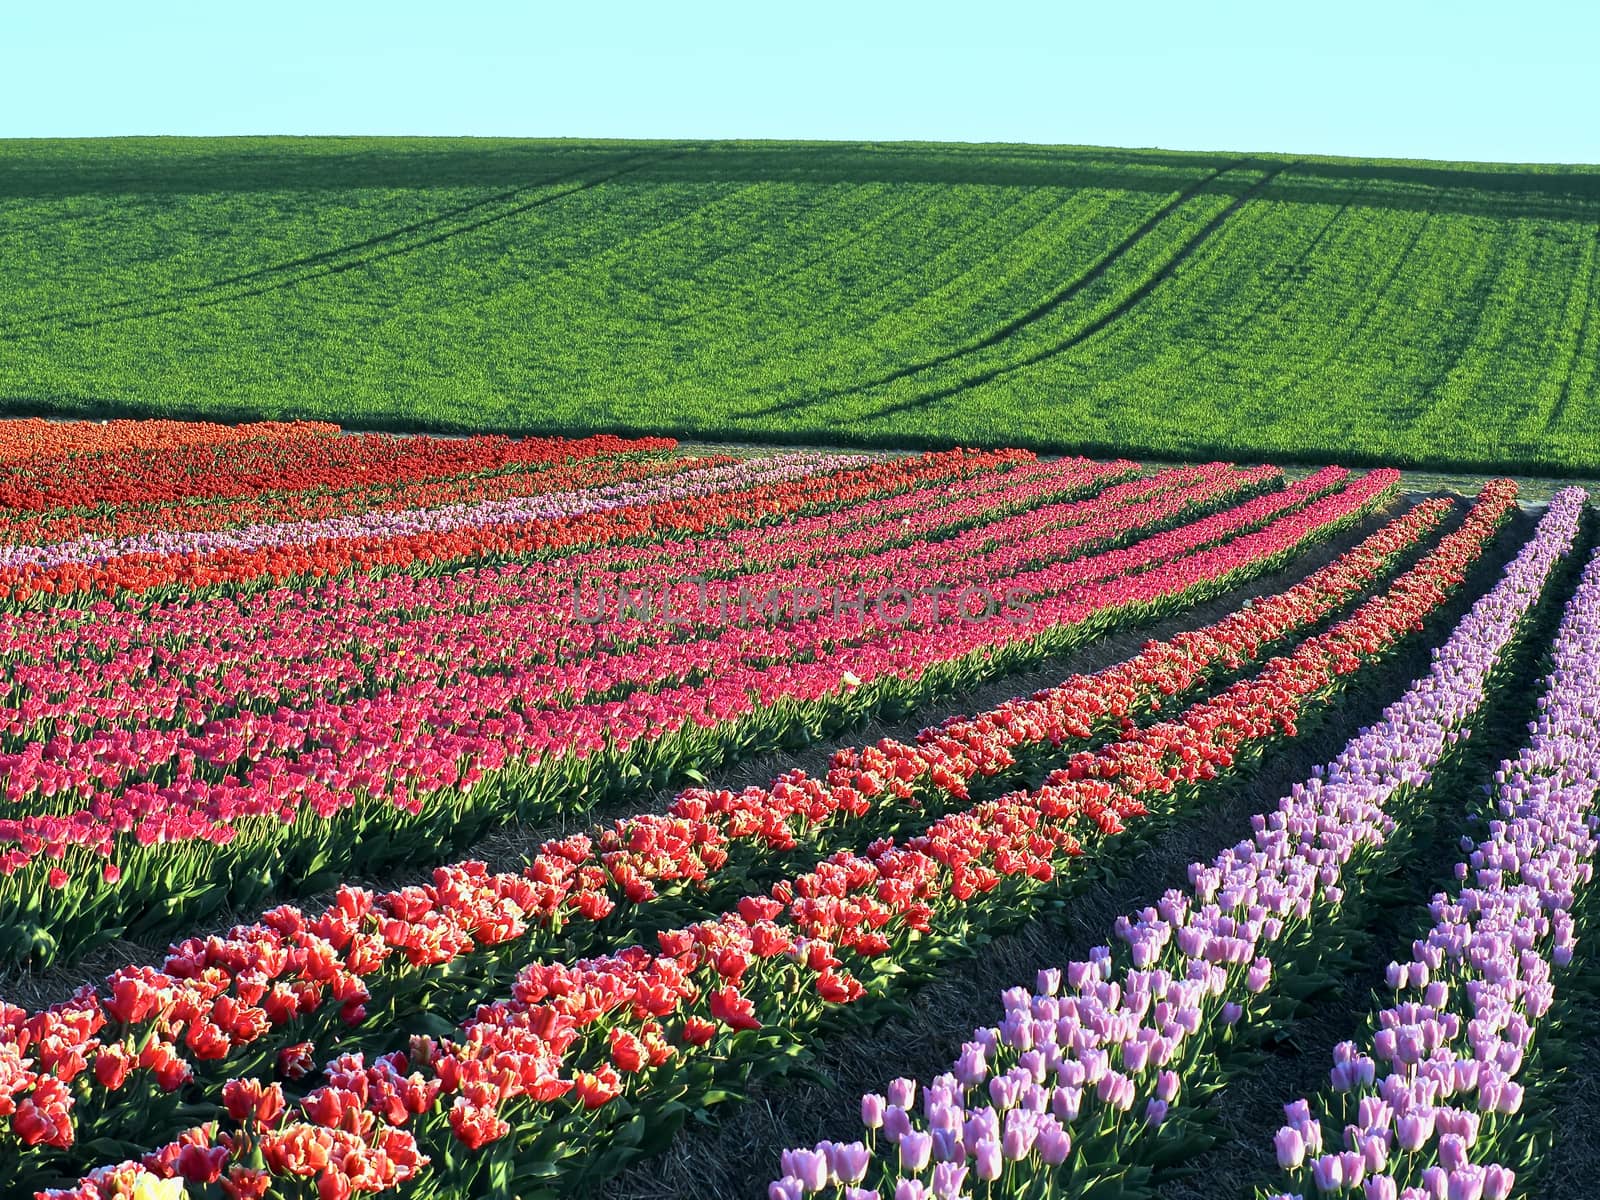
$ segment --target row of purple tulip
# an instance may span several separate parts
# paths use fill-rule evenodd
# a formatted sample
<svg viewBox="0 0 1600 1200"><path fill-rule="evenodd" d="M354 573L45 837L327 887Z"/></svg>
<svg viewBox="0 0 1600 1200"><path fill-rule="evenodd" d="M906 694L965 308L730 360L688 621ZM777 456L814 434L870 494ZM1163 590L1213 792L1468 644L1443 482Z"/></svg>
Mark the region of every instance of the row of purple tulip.
<svg viewBox="0 0 1600 1200"><path fill-rule="evenodd" d="M1313 950L1313 935L1329 921L1396 829L1393 800L1418 792L1441 757L1468 733L1488 694L1490 675L1540 595L1555 565L1575 542L1586 498L1580 488L1557 495L1529 542L1436 652L1432 668L1334 760L1281 800L1275 811L1252 818L1253 837L1190 869L1190 890L1171 889L1153 906L1116 922L1117 947L1096 947L1086 960L1039 972L1036 991L1015 987L1002 995L1003 1019L976 1032L950 1070L924 1087L918 1112L916 1081L897 1078L883 1094L862 1098L863 1140L787 1151L769 1195L784 1200L833 1189L850 1200L956 1200L978 1187L989 1197L1067 1194L1115 1177L1158 1155L1159 1131L1216 1072L1216 1054L1240 1020L1265 1015L1274 974Z"/></svg>
<svg viewBox="0 0 1600 1200"><path fill-rule="evenodd" d="M1530 742L1496 772L1484 837L1461 839L1469 855L1456 866L1457 893L1437 893L1428 908L1433 925L1412 944L1410 960L1390 963L1385 974L1394 1000L1377 1013L1368 1040L1336 1046L1325 1115L1342 1134L1342 1150L1330 1149L1306 1099L1286 1106L1288 1122L1276 1135L1277 1159L1298 1187L1308 1183L1317 1193L1362 1195L1367 1200L1501 1200L1512 1193L1518 1172L1529 1165L1517 1137L1525 1084L1519 1079L1542 1021L1550 1012L1560 971L1572 961L1578 928L1573 906L1592 877L1598 819L1592 812L1600 773L1600 562L1600 553L1589 564L1564 615Z"/></svg>

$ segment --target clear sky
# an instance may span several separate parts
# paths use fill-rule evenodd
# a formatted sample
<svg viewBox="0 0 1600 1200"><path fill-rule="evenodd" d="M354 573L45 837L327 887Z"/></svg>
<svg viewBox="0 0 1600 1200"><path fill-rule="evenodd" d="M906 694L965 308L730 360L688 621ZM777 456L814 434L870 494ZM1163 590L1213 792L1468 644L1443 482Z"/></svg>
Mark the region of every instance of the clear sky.
<svg viewBox="0 0 1600 1200"><path fill-rule="evenodd" d="M276 0L264 3L81 0L77 3L0 3L0 136L281 133L889 139L1039 142L1486 160L1600 162L1600 6L1586 0L1504 3L1343 0L1220 0L958 4L894 0L570 1L561 4L432 0Z"/></svg>

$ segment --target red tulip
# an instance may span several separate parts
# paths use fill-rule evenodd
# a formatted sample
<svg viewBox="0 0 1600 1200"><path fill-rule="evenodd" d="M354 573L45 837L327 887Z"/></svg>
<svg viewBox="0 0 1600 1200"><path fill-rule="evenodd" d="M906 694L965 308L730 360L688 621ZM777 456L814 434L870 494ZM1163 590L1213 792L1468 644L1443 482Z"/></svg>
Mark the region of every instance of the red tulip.
<svg viewBox="0 0 1600 1200"><path fill-rule="evenodd" d="M510 1132L510 1125L500 1118L493 1109L471 1105L459 1097L449 1111L449 1123L454 1134L469 1150L476 1150L490 1142L498 1140Z"/></svg>
<svg viewBox="0 0 1600 1200"><path fill-rule="evenodd" d="M712 993L710 1001L710 1010L714 1018L736 1031L758 1029L762 1024L754 1018L754 1004L731 985Z"/></svg>
<svg viewBox="0 0 1600 1200"><path fill-rule="evenodd" d="M623 1084L615 1069L610 1064L602 1064L594 1072L578 1071L574 1073L574 1090L586 1110L593 1110L601 1107L621 1093Z"/></svg>
<svg viewBox="0 0 1600 1200"><path fill-rule="evenodd" d="M224 1146L201 1147L196 1145L184 1145L176 1160L176 1173L189 1182L200 1184L210 1183L219 1179L228 1157L228 1152Z"/></svg>

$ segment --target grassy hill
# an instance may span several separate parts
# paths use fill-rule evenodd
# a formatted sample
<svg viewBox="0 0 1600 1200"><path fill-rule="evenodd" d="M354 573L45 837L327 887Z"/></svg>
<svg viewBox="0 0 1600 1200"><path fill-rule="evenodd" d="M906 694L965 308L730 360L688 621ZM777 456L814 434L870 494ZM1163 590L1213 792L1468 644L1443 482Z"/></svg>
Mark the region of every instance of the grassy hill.
<svg viewBox="0 0 1600 1200"><path fill-rule="evenodd" d="M1600 168L1396 162L1022 146L240 138L0 142L0 405L40 412L329 417L351 425L560 430L634 428L770 440L1007 443L1165 455L1324 458L1579 472L1600 469Z"/></svg>

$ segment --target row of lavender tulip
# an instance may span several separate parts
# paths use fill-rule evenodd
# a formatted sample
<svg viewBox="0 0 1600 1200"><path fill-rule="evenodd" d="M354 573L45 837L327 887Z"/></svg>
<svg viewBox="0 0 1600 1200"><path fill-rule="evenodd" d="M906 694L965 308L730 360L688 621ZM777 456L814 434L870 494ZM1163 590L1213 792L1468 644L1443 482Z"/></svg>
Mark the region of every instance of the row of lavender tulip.
<svg viewBox="0 0 1600 1200"><path fill-rule="evenodd" d="M783 1200L832 1189L850 1200L956 1200L981 1183L989 1196L1074 1194L1160 1157L1159 1130L1217 1070L1216 1054L1241 1019L1264 1014L1274 974L1309 953L1317 930L1338 917L1345 887L1374 866L1397 827L1390 808L1425 785L1435 764L1465 736L1488 695L1490 675L1537 601L1553 568L1576 540L1586 497L1580 488L1558 494L1528 543L1436 652L1432 669L1305 784L1294 787L1273 812L1252 818L1253 837L1188 870L1192 888L1168 890L1156 905L1115 923L1119 948L1096 947L1086 960L1039 972L1036 992L1020 986L1003 993L1001 1023L975 1032L950 1071L930 1081L915 1112L916 1081L898 1078L883 1095L863 1097L864 1140L786 1151L770 1196Z"/></svg>
<svg viewBox="0 0 1600 1200"><path fill-rule="evenodd" d="M1564 614L1529 743L1496 772L1485 837L1461 839L1469 857L1457 864L1458 894L1438 893L1428 907L1432 925L1411 947L1411 960L1389 963L1386 975L1395 1000L1377 1013L1364 1048L1348 1041L1336 1047L1325 1114L1343 1134L1343 1150L1323 1152L1323 1127L1304 1098L1284 1107L1289 1121L1276 1136L1277 1161L1297 1185L1308 1181L1319 1193L1360 1195L1369 1200L1505 1200L1527 1162L1515 1143L1524 1096L1521 1074L1542 1021L1550 1012L1560 971L1572 961L1578 927L1572 911L1581 890L1592 881L1598 819L1592 812L1600 770L1600 557L1590 561Z"/></svg>
<svg viewBox="0 0 1600 1200"><path fill-rule="evenodd" d="M695 468L661 479L636 480L579 490L398 511L375 511L319 520L258 524L217 531L162 530L116 539L89 537L46 545L0 545L0 567L31 565L51 568L67 563L95 564L131 554L186 554L306 544L326 539L395 536L522 523L604 511L625 506L691 498L713 492L804 477L856 465L874 456L789 452L706 468Z"/></svg>

